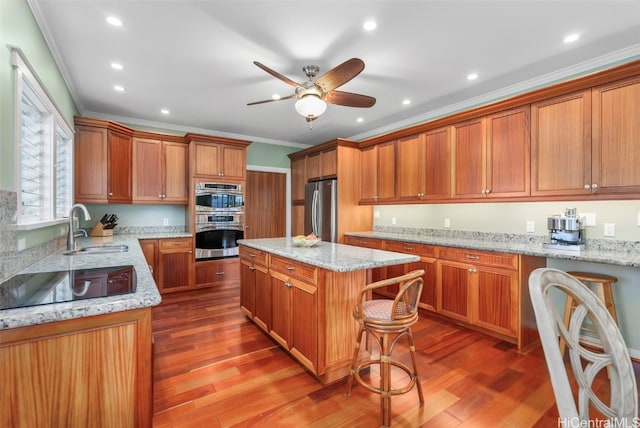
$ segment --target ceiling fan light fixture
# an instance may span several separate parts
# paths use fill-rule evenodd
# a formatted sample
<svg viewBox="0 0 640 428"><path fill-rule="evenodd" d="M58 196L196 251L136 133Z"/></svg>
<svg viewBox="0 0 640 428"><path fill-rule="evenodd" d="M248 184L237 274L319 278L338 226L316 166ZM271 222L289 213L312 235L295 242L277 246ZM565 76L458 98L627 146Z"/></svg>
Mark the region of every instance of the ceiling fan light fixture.
<svg viewBox="0 0 640 428"><path fill-rule="evenodd" d="M316 118L321 115L326 111L327 105L325 101L321 99L318 95L314 94L306 94L295 103L295 108L298 113L306 118Z"/></svg>

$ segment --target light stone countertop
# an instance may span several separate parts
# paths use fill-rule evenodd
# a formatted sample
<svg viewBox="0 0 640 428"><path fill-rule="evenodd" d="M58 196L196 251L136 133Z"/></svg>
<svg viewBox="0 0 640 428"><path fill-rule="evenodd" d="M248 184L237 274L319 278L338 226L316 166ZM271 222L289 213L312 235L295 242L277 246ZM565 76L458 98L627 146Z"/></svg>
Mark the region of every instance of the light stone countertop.
<svg viewBox="0 0 640 428"><path fill-rule="evenodd" d="M116 235L112 237L98 238L93 237L77 239L78 246L127 244L128 252L64 255L62 250L52 254L37 262L16 274L59 271L128 265L133 265L135 269L137 278L136 292L130 294L126 294L20 308L0 310L0 330L5 329L97 315L130 310L158 305L161 301L161 297L138 242L139 239L155 239L185 237L192 237L190 233L155 233L140 235Z"/></svg>
<svg viewBox="0 0 640 428"><path fill-rule="evenodd" d="M601 240L587 241L586 249L579 251L547 249L542 247L544 238L538 236L529 238L521 235L499 234L494 234L474 232L463 232L453 233L449 236L439 236L434 234L410 233L398 233L374 230L369 232L349 232L344 235L356 237L380 239L432 245L498 252L561 259L617 265L631 267L640 267L640 243L623 241L605 241Z"/></svg>
<svg viewBox="0 0 640 428"><path fill-rule="evenodd" d="M387 251L364 248L322 241L315 246L306 248L294 246L290 238L265 238L259 239L240 240L239 243L243 245L298 261L322 268L338 272L348 272L419 261L419 257L411 255Z"/></svg>

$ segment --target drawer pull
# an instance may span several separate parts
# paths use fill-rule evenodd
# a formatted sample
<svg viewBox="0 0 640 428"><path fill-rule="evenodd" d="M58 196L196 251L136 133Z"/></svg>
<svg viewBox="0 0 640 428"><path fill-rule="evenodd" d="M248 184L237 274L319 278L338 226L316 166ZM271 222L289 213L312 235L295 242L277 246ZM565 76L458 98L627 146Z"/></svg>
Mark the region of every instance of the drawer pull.
<svg viewBox="0 0 640 428"><path fill-rule="evenodd" d="M287 267L286 265L286 269L289 271L291 271L295 270L295 267L294 266L288 265Z"/></svg>
<svg viewBox="0 0 640 428"><path fill-rule="evenodd" d="M249 253L249 257L256 257L256 253Z"/></svg>
<svg viewBox="0 0 640 428"><path fill-rule="evenodd" d="M284 283L284 284L287 288L291 288L293 285L292 283L287 281L287 282Z"/></svg>
<svg viewBox="0 0 640 428"><path fill-rule="evenodd" d="M477 273L477 270L472 268L469 268L468 271L470 273Z"/></svg>
<svg viewBox="0 0 640 428"><path fill-rule="evenodd" d="M248 266L249 270L253 271L257 269L253 266L249 266L249 268Z"/></svg>
<svg viewBox="0 0 640 428"><path fill-rule="evenodd" d="M223 271L221 272L216 272L216 276L217 275L221 276L225 274L225 272Z"/></svg>
<svg viewBox="0 0 640 428"><path fill-rule="evenodd" d="M413 251L414 248L412 247L408 247L406 246L402 248L406 251Z"/></svg>
<svg viewBox="0 0 640 428"><path fill-rule="evenodd" d="M468 259L477 260L481 257L467 254L466 257Z"/></svg>

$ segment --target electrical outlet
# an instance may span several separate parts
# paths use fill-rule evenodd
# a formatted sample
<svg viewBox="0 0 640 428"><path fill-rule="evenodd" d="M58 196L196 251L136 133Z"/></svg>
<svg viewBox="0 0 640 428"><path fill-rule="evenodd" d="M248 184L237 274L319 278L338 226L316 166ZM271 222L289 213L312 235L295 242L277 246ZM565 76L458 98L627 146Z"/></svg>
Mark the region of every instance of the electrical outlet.
<svg viewBox="0 0 640 428"><path fill-rule="evenodd" d="M164 218L163 221L163 226L168 226L169 224L169 220L168 218Z"/></svg>
<svg viewBox="0 0 640 428"><path fill-rule="evenodd" d="M536 232L535 231L535 222L533 221L527 221L526 224L526 231L530 233Z"/></svg>
<svg viewBox="0 0 640 428"><path fill-rule="evenodd" d="M396 225L396 217L392 217L391 219L391 223L392 225Z"/></svg>
<svg viewBox="0 0 640 428"><path fill-rule="evenodd" d="M594 213L581 213L577 215L583 218L584 224L584 226L596 226L596 214Z"/></svg>
<svg viewBox="0 0 640 428"><path fill-rule="evenodd" d="M19 238L17 242L17 251L21 251L25 249L26 245L26 243L25 238Z"/></svg>
<svg viewBox="0 0 640 428"><path fill-rule="evenodd" d="M612 237L615 236L615 223L604 223L604 236Z"/></svg>
<svg viewBox="0 0 640 428"><path fill-rule="evenodd" d="M640 226L640 211L637 215L637 225Z"/></svg>
<svg viewBox="0 0 640 428"><path fill-rule="evenodd" d="M375 210L373 212L373 217L376 218L380 218L380 212L381 211Z"/></svg>
<svg viewBox="0 0 640 428"><path fill-rule="evenodd" d="M450 228L451 224L450 221L451 220L447 218L445 219L444 220L444 227L446 228Z"/></svg>

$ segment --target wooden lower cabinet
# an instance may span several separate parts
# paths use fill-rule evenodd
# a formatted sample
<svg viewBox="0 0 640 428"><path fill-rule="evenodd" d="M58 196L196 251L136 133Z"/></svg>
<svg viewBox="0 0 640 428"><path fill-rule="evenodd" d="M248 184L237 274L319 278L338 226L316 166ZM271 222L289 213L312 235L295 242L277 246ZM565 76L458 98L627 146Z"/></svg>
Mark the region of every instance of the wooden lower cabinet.
<svg viewBox="0 0 640 428"><path fill-rule="evenodd" d="M193 267L194 259L192 238L166 238L162 239L146 239L140 240L140 244L157 286L160 292L163 293L186 290L192 288Z"/></svg>
<svg viewBox="0 0 640 428"><path fill-rule="evenodd" d="M323 383L331 383L348 375L358 326L351 314L359 292L366 283L366 271L346 272L334 272L272 254L266 254L266 272L254 261L266 253L241 245L240 249L241 269L241 309L248 316L303 366ZM251 257L252 252L258 254Z"/></svg>
<svg viewBox="0 0 640 428"><path fill-rule="evenodd" d="M218 286L238 283L240 279L240 262L238 258L225 258L227 259L195 261L195 287L203 287Z"/></svg>
<svg viewBox="0 0 640 428"><path fill-rule="evenodd" d="M152 427L152 341L151 308L126 311L5 330L0 334L0 378L2 382L0 389L0 427L43 427L47 426L74 427Z"/></svg>
<svg viewBox="0 0 640 428"><path fill-rule="evenodd" d="M423 290L419 304L421 308L443 317L496 336L504 340L517 344L519 348L523 348L538 340L534 318L528 292L528 278L533 269L547 265L544 258L486 251L434 246L405 242L347 236L346 244L367 247L373 245L377 248L391 251L417 255L422 259L418 262L375 269L376 276L367 282L399 276L416 269L425 269ZM386 298L394 298L398 290L396 288L381 291L380 296Z"/></svg>

